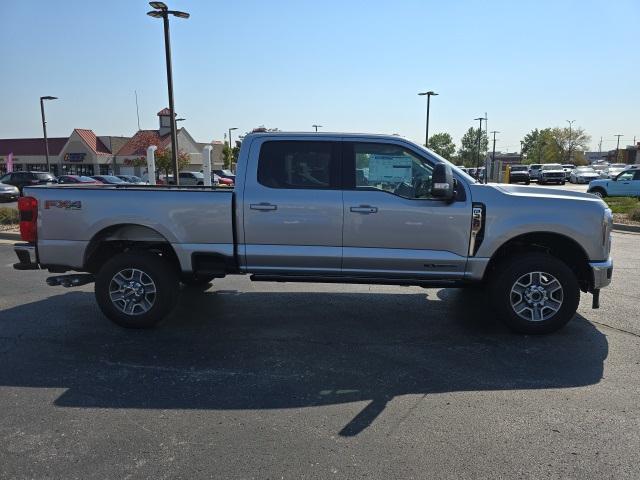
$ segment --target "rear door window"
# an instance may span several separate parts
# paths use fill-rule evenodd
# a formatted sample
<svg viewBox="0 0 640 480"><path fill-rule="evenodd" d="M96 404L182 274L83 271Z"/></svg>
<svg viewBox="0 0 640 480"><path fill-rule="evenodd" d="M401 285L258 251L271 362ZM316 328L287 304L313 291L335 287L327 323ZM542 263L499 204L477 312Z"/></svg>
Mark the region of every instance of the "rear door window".
<svg viewBox="0 0 640 480"><path fill-rule="evenodd" d="M268 141L262 144L258 161L258 182L262 185L270 188L287 189L335 189L340 188L340 161L338 143L327 141Z"/></svg>

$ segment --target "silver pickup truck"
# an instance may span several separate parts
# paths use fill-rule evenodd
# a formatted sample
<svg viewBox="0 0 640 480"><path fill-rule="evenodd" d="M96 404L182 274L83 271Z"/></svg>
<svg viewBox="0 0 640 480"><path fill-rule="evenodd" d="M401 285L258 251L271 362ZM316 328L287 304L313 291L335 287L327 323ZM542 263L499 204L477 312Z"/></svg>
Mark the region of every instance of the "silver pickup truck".
<svg viewBox="0 0 640 480"><path fill-rule="evenodd" d="M181 281L184 285L204 284L229 274L248 274L253 281L325 282L454 287L482 285L489 291L495 311L513 330L526 333L545 333L559 329L575 315L581 291L593 293L593 306L597 309L599 290L610 283L612 272L610 253L611 212L599 198L589 194L514 185L481 184L434 153L399 137L355 134L261 133L248 135L242 142L234 190L219 190L210 187L114 186L28 186L19 204L23 242L14 247L20 261L14 267L23 270L41 268L60 275L46 279L50 285L75 286L95 281L96 300L106 316L123 327L151 327L172 311L178 299Z"/></svg>

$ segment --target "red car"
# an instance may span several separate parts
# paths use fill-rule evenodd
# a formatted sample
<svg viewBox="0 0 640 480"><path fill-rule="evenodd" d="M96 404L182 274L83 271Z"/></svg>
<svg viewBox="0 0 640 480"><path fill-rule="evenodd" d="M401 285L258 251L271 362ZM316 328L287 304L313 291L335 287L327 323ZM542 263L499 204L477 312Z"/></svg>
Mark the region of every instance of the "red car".
<svg viewBox="0 0 640 480"><path fill-rule="evenodd" d="M85 176L73 175L63 175L57 178L57 183L62 184L69 184L102 185L103 183L93 178Z"/></svg>

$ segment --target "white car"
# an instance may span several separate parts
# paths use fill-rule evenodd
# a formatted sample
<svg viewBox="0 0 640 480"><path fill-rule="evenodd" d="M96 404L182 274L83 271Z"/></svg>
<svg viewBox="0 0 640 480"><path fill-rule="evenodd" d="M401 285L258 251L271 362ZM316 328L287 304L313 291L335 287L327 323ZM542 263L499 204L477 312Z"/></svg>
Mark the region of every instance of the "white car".
<svg viewBox="0 0 640 480"><path fill-rule="evenodd" d="M204 185L204 175L202 172L192 171L184 171L179 173L179 179L180 185L190 186L195 185Z"/></svg>
<svg viewBox="0 0 640 480"><path fill-rule="evenodd" d="M556 183L561 185L565 185L565 173L562 164L544 164L541 168L538 177L538 184L545 185L551 183Z"/></svg>
<svg viewBox="0 0 640 480"><path fill-rule="evenodd" d="M599 174L592 167L586 166L581 166L572 171L570 175L569 181L572 183L577 183L579 184L588 183L593 180L600 179Z"/></svg>

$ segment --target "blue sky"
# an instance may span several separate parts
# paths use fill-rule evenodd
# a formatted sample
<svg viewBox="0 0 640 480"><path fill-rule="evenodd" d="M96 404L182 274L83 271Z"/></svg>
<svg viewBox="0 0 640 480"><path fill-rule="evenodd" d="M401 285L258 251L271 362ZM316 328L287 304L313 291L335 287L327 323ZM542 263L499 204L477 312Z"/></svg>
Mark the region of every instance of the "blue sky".
<svg viewBox="0 0 640 480"><path fill-rule="evenodd" d="M227 127L238 126L241 133L260 125L288 130L309 130L315 122L332 131L397 133L422 143L424 135L425 99L416 92L432 89L441 95L432 99L430 132L451 132L456 143L478 116L488 113L490 130L499 130L497 150L519 150L519 139L534 127L563 126L573 119L592 136L593 149L603 135L603 149L615 148L614 134L625 134L622 144L631 143L635 134L640 142L640 63L638 59L640 4L639 0L593 1L313 1L202 1L170 0L169 7L191 12L190 20L171 20L176 112L187 119L183 124L199 142L222 138ZM0 81L0 138L41 136L39 95L55 95L61 100L46 103L49 136L67 136L74 127L93 129L98 135L132 135L137 129L134 90L138 92L141 128L157 128L157 111L167 105L167 96L161 21L146 16L147 2L135 0L101 1L0 1L0 56L3 65Z"/></svg>

